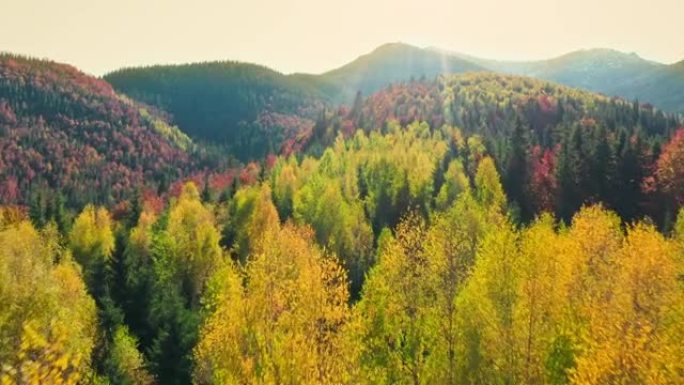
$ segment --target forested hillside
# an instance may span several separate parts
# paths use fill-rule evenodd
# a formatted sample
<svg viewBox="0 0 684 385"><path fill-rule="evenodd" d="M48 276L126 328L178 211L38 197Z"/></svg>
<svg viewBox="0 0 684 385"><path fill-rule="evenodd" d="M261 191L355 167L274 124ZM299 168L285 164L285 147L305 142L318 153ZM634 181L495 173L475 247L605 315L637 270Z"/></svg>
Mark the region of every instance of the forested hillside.
<svg viewBox="0 0 684 385"><path fill-rule="evenodd" d="M493 71L534 77L610 95L620 95L613 92L617 89L628 87L635 79L665 66L659 63L648 61L636 55L609 49L590 49L575 51L551 59L524 62L488 60L456 53L446 53L463 57ZM622 95L633 100L634 95Z"/></svg>
<svg viewBox="0 0 684 385"><path fill-rule="evenodd" d="M213 62L186 65L123 69L106 75L105 79L118 90L136 99L159 108L169 113L171 121L183 129L191 138L223 148L224 152L242 161L258 160L270 153L279 153L283 146L296 147L301 135L310 130L326 99L323 93L326 89L325 85L312 78L292 76L286 76L261 66L234 62Z"/></svg>
<svg viewBox="0 0 684 385"><path fill-rule="evenodd" d="M479 134L445 124L413 123L404 126L391 119L382 130L339 133L321 156L279 158L258 182L240 187L223 202L205 197L192 182L162 207L142 199L128 216L115 221L104 207L87 206L64 234L51 222L37 229L18 210L3 208L0 226L0 302L4 304L0 321L0 378L3 383L77 383L196 384L253 383L344 384L458 384L481 383L570 384L600 383L665 384L683 381L684 294L680 281L684 251L684 212L680 213L672 234L664 237L648 220L622 225L619 216L599 204L583 207L565 227L548 213L525 225L517 224L490 153ZM682 150L681 130L672 145Z"/></svg>
<svg viewBox="0 0 684 385"><path fill-rule="evenodd" d="M35 217L53 216L57 206L82 207L85 203L96 202L111 204L128 200L143 184L163 193L180 178L189 176L208 193L218 197L226 186L236 186L235 179L250 182L269 165L265 155L302 153L320 155L340 132L348 138L358 129L383 132L393 120L403 127L414 121L427 121L434 129L446 125L457 127L466 135L477 134L478 143L494 157L516 219L526 222L547 210L568 221L583 203L602 203L628 221L648 215L665 228L670 227L679 202L660 180L658 162L663 147L681 123L677 116L669 115L652 106L584 92L533 79L487 73L477 73L421 79L391 85L368 97L358 94L348 107L335 107L324 97L326 85L303 75L285 76L261 67L235 63L215 63L123 70L106 77L154 107L146 107L115 93L106 82L88 77L69 66L6 55L4 60L2 126L6 131L3 159L6 165L17 161L17 167L3 167L2 202L30 204ZM233 158L258 162L225 174L224 167L215 168ZM180 129L199 140L200 146L166 121L179 121L182 116ZM404 45L390 45L386 50L403 52ZM448 161L440 160L439 168L446 169ZM168 116L162 107L168 107L174 116Z"/></svg>
<svg viewBox="0 0 684 385"><path fill-rule="evenodd" d="M60 205L66 201L79 208L90 202L111 204L130 197L138 186L145 184L155 187L160 184L166 184L188 173L198 161L188 154L193 148L192 142L185 134L134 102L116 93L107 82L86 75L71 66L46 61L4 54L0 56L0 201L6 204L26 204L33 199L37 206ZM61 195L60 202L54 202L56 195Z"/></svg>
<svg viewBox="0 0 684 385"><path fill-rule="evenodd" d="M495 159L516 218L527 222L541 212L548 211L567 221L585 203L602 203L628 221L649 215L660 223L671 220L676 206L676 198L659 187L655 173L663 172L656 162L663 156L663 146L681 124L678 116L666 114L650 106L602 96L533 79L495 74L480 73L441 77L433 81L418 81L390 86L366 99L358 98L349 110L328 116L326 124L317 124L309 150L316 153L331 144L339 131L350 137L358 127L368 132L386 132L388 125L395 122L402 126L423 120L436 129L444 125L458 127L463 135L471 136L471 147L488 152ZM448 158L437 161L441 170L448 168Z"/></svg>
<svg viewBox="0 0 684 385"><path fill-rule="evenodd" d="M627 97L633 96L650 102L664 109L678 112L684 114L684 98L681 94L681 91L684 87L684 62L680 62L659 68L659 70L650 72L645 76L640 77L635 80L633 86L629 88L622 87L613 91L617 94L623 95Z"/></svg>

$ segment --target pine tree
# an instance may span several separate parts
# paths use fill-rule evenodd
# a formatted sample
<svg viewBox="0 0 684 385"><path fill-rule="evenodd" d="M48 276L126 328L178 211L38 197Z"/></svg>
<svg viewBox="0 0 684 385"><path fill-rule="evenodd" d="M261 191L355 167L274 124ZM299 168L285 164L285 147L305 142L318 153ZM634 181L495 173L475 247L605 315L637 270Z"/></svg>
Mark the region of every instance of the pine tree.
<svg viewBox="0 0 684 385"><path fill-rule="evenodd" d="M516 205L520 212L520 220L527 221L531 219L532 214L525 189L529 185L527 152L530 147L530 142L528 136L529 129L523 123L519 115L516 119L510 142L510 149L507 158L505 176L503 184L509 198L510 203Z"/></svg>

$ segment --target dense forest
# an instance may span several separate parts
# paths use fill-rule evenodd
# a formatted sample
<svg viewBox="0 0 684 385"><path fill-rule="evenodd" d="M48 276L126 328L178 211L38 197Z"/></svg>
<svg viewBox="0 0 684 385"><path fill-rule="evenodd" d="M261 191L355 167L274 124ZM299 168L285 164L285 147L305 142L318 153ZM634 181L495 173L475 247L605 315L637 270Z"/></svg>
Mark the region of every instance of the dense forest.
<svg viewBox="0 0 684 385"><path fill-rule="evenodd" d="M582 207L566 225L547 213L524 225L516 225L494 162L477 138L447 125L436 129L426 123L390 124L385 133L357 131L347 140L341 134L320 157L281 158L254 184L241 186L225 203L203 193L191 181L162 208L141 198L123 218L114 221L106 208L87 205L64 233L52 221L37 229L20 210L4 208L0 228L0 297L4 306L0 326L2 383L353 383L524 383L537 384L593 383L668 384L683 380L684 293L680 280L684 250L684 211L668 237L661 234L648 220L626 223L599 203ZM448 156L447 169L436 167Z"/></svg>
<svg viewBox="0 0 684 385"><path fill-rule="evenodd" d="M388 126L394 122L402 126L415 122L428 122L431 127L459 126L459 137L456 141L467 152L488 152L495 160L516 219L527 222L544 211L552 212L567 222L584 203L602 203L628 221L648 215L664 226L670 225L681 198L669 185L678 184L671 179L680 173L669 168L674 162L665 160L679 152L680 145L677 138L670 139L681 124L679 116L666 114L652 106L602 96L533 79L494 74L480 73L443 77L430 81L418 81L390 86L364 100L358 96L350 109L328 116L327 121L317 123L309 149L316 154L332 142L338 131L350 135L360 127L366 132L386 132ZM444 171L448 168L450 157L438 160L437 167Z"/></svg>
<svg viewBox="0 0 684 385"><path fill-rule="evenodd" d="M121 70L98 80L68 65L3 54L0 66L0 384L676 384L684 382L684 131L681 118L644 103L601 95L531 78L485 72L413 78L387 85L367 96L358 91L347 106L330 97L335 83L304 75L283 75L261 67L228 62Z"/></svg>
<svg viewBox="0 0 684 385"><path fill-rule="evenodd" d="M110 204L127 197L144 181L151 185L168 184L197 167L199 157L190 156L194 149L188 136L138 104L115 92L107 82L86 75L68 65L4 54L0 58L0 199L4 204L26 204L30 198L46 206L48 191L61 193L64 200L81 207L89 202Z"/></svg>

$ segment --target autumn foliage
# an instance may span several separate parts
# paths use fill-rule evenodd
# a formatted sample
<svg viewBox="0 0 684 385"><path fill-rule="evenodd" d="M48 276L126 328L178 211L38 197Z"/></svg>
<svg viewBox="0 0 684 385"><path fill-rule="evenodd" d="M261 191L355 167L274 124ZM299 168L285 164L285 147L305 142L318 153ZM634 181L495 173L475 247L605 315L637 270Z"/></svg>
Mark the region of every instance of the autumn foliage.
<svg viewBox="0 0 684 385"><path fill-rule="evenodd" d="M85 204L94 201L104 202L130 197L135 189L142 184L158 184L165 180L177 178L192 169L195 162L189 157L190 141L184 134L143 110L142 106L116 93L107 82L84 74L70 66L4 54L0 59L0 202L27 204L32 196L46 189L60 192L67 196L69 203Z"/></svg>
<svg viewBox="0 0 684 385"><path fill-rule="evenodd" d="M492 74L473 74L393 85L366 99L359 94L351 106L313 111L284 89L279 76L254 67L238 80L263 73L266 85L281 90L272 100L259 91L229 92L222 100L257 98L247 115L211 116L211 126L230 121L247 132L225 132L225 137L245 146L244 163L216 160L221 148L199 147L154 113L114 92L108 84L60 64L0 55L0 199L8 205L0 206L0 384L22 384L677 384L684 383L684 221L683 198L684 128L669 136L680 122L650 108L529 79ZM132 81L136 71L116 75ZM180 116L197 124L197 115ZM241 66L223 65L238 73Z"/></svg>
<svg viewBox="0 0 684 385"><path fill-rule="evenodd" d="M670 141L665 145L657 162L656 175L658 187L680 205L684 205L684 128L680 128L673 136Z"/></svg>

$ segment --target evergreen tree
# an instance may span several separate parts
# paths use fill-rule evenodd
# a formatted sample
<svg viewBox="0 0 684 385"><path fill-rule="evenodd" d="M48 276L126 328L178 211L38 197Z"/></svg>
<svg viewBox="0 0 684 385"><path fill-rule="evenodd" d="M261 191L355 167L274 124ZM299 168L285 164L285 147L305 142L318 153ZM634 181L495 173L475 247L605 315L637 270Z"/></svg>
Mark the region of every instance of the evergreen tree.
<svg viewBox="0 0 684 385"><path fill-rule="evenodd" d="M516 119L510 142L510 148L506 163L504 183L504 187L508 195L510 203L516 206L520 213L520 219L524 221L530 220L533 214L531 210L526 192L526 188L529 184L527 152L530 147L529 135L529 129L522 121L520 117L516 117Z"/></svg>

